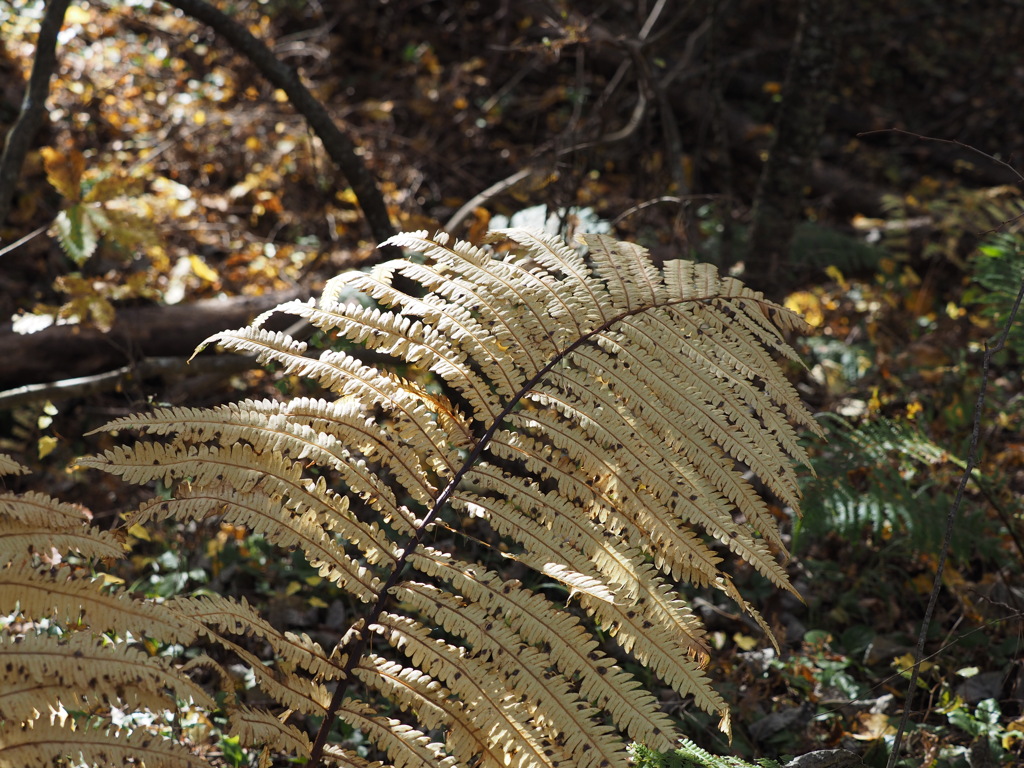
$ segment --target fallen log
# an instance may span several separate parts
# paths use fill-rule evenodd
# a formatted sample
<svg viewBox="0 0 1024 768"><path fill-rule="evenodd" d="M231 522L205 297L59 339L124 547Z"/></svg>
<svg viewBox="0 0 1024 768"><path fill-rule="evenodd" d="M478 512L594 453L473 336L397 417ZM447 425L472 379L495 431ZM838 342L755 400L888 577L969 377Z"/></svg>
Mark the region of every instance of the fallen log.
<svg viewBox="0 0 1024 768"><path fill-rule="evenodd" d="M30 334L15 332L11 323L0 325L0 390L26 385L86 376L124 367L146 358L190 356L196 346L214 333L243 326L259 313L302 295L299 289L261 295L205 299L188 304L143 306L119 308L112 328L107 332L85 325L55 325Z"/></svg>

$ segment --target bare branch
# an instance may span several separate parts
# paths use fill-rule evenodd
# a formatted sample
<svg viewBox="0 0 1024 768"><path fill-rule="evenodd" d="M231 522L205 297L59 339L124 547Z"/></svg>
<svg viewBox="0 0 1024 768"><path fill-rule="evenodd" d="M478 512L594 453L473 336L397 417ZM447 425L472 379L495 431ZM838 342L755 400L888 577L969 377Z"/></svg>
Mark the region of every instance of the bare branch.
<svg viewBox="0 0 1024 768"><path fill-rule="evenodd" d="M373 237L379 244L396 233L377 183L357 154L355 145L337 126L325 108L301 81L297 73L277 59L267 46L247 31L243 26L203 0L164 0L169 4L207 25L227 40L230 45L248 58L271 83L285 92L294 108L303 115L322 142L326 151L346 178L357 198ZM398 249L390 248L381 250L389 256L399 254Z"/></svg>

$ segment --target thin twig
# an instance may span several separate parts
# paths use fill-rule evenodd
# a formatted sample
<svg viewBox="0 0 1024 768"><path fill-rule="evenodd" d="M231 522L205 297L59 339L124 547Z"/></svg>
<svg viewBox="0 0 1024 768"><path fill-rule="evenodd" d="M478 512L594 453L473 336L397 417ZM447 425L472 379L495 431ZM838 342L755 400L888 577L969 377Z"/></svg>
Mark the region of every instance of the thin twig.
<svg viewBox="0 0 1024 768"><path fill-rule="evenodd" d="M39 227L35 230L1 249L0 250L0 257L1 257L14 250L46 231L50 225L50 222Z"/></svg>
<svg viewBox="0 0 1024 768"><path fill-rule="evenodd" d="M712 18L708 17L689 35L683 47L683 51L670 70L663 75L659 84L660 88L665 89L683 72L692 66L696 55L704 44L703 39L712 27Z"/></svg>
<svg viewBox="0 0 1024 768"><path fill-rule="evenodd" d="M1024 178L1018 170L1005 161L972 146L958 140L945 139L926 136L901 129L889 128L863 132L856 134L858 138L880 134L893 133L908 136L919 140L952 145L956 146L974 153L1008 169L1020 180L1024 183Z"/></svg>
<svg viewBox="0 0 1024 768"><path fill-rule="evenodd" d="M167 132L167 137L158 144L145 152L128 167L127 174L132 175L139 171L142 166L152 162L169 149L206 127L198 124L188 127L177 136L170 136L177 126L172 124Z"/></svg>
<svg viewBox="0 0 1024 768"><path fill-rule="evenodd" d="M210 373L217 373L229 376L239 372L260 367L255 356L226 355L195 358L190 366L186 357L161 357L147 358L111 371L52 382L24 385L0 392L0 410L7 410L33 403L49 401L60 401L91 396L117 390L129 382L158 377L166 381L176 376Z"/></svg>
<svg viewBox="0 0 1024 768"><path fill-rule="evenodd" d="M1024 182L1024 178L1019 171L1007 162L974 147L957 140L944 139L925 136L901 129L890 128L858 133L857 138L886 133L897 133L921 140L930 141L955 146L977 154L1007 169L1017 177L1020 181ZM978 238L1002 230L1006 227L1024 218L1024 211L1022 213L1002 221L995 226L987 230L975 233Z"/></svg>
<svg viewBox="0 0 1024 768"><path fill-rule="evenodd" d="M539 170L529 165L507 177L498 181L476 195L463 204L444 225L444 229L449 232L453 231L474 209L494 197L502 193Z"/></svg>
<svg viewBox="0 0 1024 768"><path fill-rule="evenodd" d="M666 195L653 198L642 202L628 208L613 219L610 223L613 227L626 218L646 208L656 204L665 203L671 203L678 204L682 202L682 198L677 196Z"/></svg>
<svg viewBox="0 0 1024 768"><path fill-rule="evenodd" d="M451 232L462 223L475 208L509 189L530 176L540 172L547 167L538 162L527 166L500 180L474 196L461 206L447 221L443 226L446 231ZM557 159L587 148L609 144L628 138L639 126L647 104L647 98L642 89L632 114L626 125L620 129L604 135L592 141L587 141L563 148L554 153Z"/></svg>
<svg viewBox="0 0 1024 768"><path fill-rule="evenodd" d="M1000 501L996 498L994 493L980 477L975 477L974 480L976 486L981 494L996 513L1008 532L1021 558L1021 562L1024 562L1024 542L1016 529L1013 517L1004 507Z"/></svg>
<svg viewBox="0 0 1024 768"><path fill-rule="evenodd" d="M638 40L644 42L652 30L665 5L665 0L658 0L645 21L638 35Z"/></svg>
<svg viewBox="0 0 1024 768"><path fill-rule="evenodd" d="M560 158L588 148L610 144L629 138L638 129L646 112L649 99L647 83L650 78L642 73L645 66L641 66L641 86L632 113L623 127L592 140L580 142L556 151L555 157ZM541 167L535 164L521 169L485 189L468 200L444 223L444 230L451 232L463 222L474 209L532 175L541 171ZM619 41L630 55L619 67L598 103L598 110L605 96L610 94L631 65L644 64L641 52L644 40L648 37L665 5L664 0L659 0L646 19L636 41Z"/></svg>
<svg viewBox="0 0 1024 768"><path fill-rule="evenodd" d="M595 139L583 141L560 149L554 153L556 159L584 150L625 140L632 136L641 125L653 93L658 96L666 134L666 141L670 150L673 177L679 192L687 192L681 165L677 160L682 154L678 131L669 103L660 84L656 82L650 74L644 52L649 38L666 5L665 0L658 0L646 18L635 40L609 37L609 41L624 49L629 55L620 65L597 101L593 111L598 112L615 91L630 68L636 68L639 87L634 107L626 123L620 128L602 135ZM546 169L542 164L534 163L493 184L467 201L445 222L444 229L450 232L460 225L474 209L532 175ZM682 59L688 64L692 61L697 43L710 26L706 20L688 38Z"/></svg>
<svg viewBox="0 0 1024 768"><path fill-rule="evenodd" d="M710 193L708 194L698 194L685 196L665 195L649 199L635 205L625 210L610 221L610 225L614 227L622 221L632 215L651 206L664 203L678 204L689 203L701 200L705 200L709 201L719 199L723 199L728 200L728 195L724 195L716 193Z"/></svg>
<svg viewBox="0 0 1024 768"><path fill-rule="evenodd" d="M480 113L486 115L521 82L526 77L538 69L537 63L541 57L537 55L533 61L519 68L509 79L506 83L496 90L485 102L480 105Z"/></svg>

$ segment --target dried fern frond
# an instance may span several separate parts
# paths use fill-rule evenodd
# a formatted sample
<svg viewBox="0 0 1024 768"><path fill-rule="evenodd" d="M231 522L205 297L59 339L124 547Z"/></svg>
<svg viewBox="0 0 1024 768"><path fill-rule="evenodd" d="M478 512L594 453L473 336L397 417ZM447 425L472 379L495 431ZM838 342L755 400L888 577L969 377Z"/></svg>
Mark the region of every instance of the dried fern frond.
<svg viewBox="0 0 1024 768"><path fill-rule="evenodd" d="M0 635L0 719L22 721L20 714L31 711L45 696L69 709L84 709L91 703L117 704L134 710L149 709L155 711L177 708L177 701L189 701L213 710L216 705L207 692L187 678L178 674L166 658L150 656L140 649L120 643L98 640L89 633L76 633L65 639L42 635L30 635L17 639Z"/></svg>
<svg viewBox="0 0 1024 768"><path fill-rule="evenodd" d="M132 761L144 761L145 766L157 768L206 768L211 764L174 741L165 737L140 731L130 733L104 729L83 728L76 731L44 720L29 727L20 727L9 722L0 725L0 766L49 766L67 764L98 766L128 765Z"/></svg>
<svg viewBox="0 0 1024 768"><path fill-rule="evenodd" d="M195 611L196 632L228 647L254 669L261 688L289 710L328 714L312 749L312 760L362 766L366 761L324 741L335 716L358 728L395 765L627 766L623 735L665 751L681 736L655 700L614 658L628 653L729 728L729 709L704 672L710 653L701 625L677 590L677 582L714 586L761 622L722 567L723 556L745 561L781 589L793 589L780 562L787 554L773 518L750 476L798 512L800 495L795 466L808 463L794 426L820 432L773 357L797 358L783 334L805 326L797 316L708 266L675 260L655 268L643 248L604 236L585 236L586 253L534 231L507 230L483 248L418 231L388 241L423 255L337 276L318 302L290 302L277 309L309 321L330 345L322 351L263 326L268 316L208 340L320 384L324 397L249 401L212 409L161 409L111 422L109 429L140 431L144 439L80 462L141 484L160 480L177 488L173 499L144 504L131 522L220 516L285 548L297 548L326 577L366 607L332 653L325 653L220 600L213 612ZM499 572L503 556L565 586L571 600L559 602ZM495 556L472 563L465 519L484 520ZM248 627L269 641L269 658L259 658L227 636ZM294 740L268 736L274 747L305 755ZM620 647L615 654L599 642L599 633Z"/></svg>
<svg viewBox="0 0 1024 768"><path fill-rule="evenodd" d="M30 473L30 469L6 454L0 454L0 476L9 475L24 475Z"/></svg>
<svg viewBox="0 0 1024 768"><path fill-rule="evenodd" d="M195 753L150 728L115 724L113 713L148 713L153 721L186 706L211 712L219 708L210 693L192 680L173 658L152 655L136 641L146 637L190 644L200 633L193 618L156 602L133 599L128 593L108 590L89 567L70 567L62 557L72 551L88 561L122 558L123 548L117 535L89 528L89 511L38 492L0 494L0 649L0 768L73 764L110 765L142 761L148 766L191 766L208 764ZM6 455L0 455L0 471L24 473L22 465Z"/></svg>

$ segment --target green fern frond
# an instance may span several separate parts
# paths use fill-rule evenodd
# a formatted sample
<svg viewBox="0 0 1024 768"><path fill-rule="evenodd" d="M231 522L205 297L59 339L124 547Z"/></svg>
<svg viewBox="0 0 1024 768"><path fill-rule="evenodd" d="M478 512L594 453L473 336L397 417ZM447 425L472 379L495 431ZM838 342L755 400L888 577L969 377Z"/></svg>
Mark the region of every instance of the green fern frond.
<svg viewBox="0 0 1024 768"><path fill-rule="evenodd" d="M823 272L826 267L834 267L844 274L874 271L887 251L860 238L841 232L830 226L805 221L797 226L791 246L791 264L798 267L803 266L812 267Z"/></svg>
<svg viewBox="0 0 1024 768"><path fill-rule="evenodd" d="M989 320L994 336L1000 333L1008 318L1024 280L1024 235L1020 232L1004 232L992 236L980 245L971 260L973 285L966 291L965 302L980 308L982 316ZM1021 332L1021 321L1019 316L1006 338L1006 348L1013 351L1020 358L1024 353L1024 336Z"/></svg>
<svg viewBox="0 0 1024 768"><path fill-rule="evenodd" d="M658 752L636 742L630 746L630 752L635 762L636 768L783 768L779 762L769 759L763 758L751 763L736 757L715 755L706 751L687 739L683 739L678 749L670 752Z"/></svg>
<svg viewBox="0 0 1024 768"><path fill-rule="evenodd" d="M813 460L817 477L805 483L804 517L795 524L795 537L836 533L857 541L865 529L886 537L896 534L907 535L913 546L927 547L936 543L941 531L934 521L943 519L952 497L936 479L936 470L944 465L959 466L962 462L932 441L915 424L879 418L856 425L838 416L828 414L823 421L829 426L829 442Z"/></svg>

